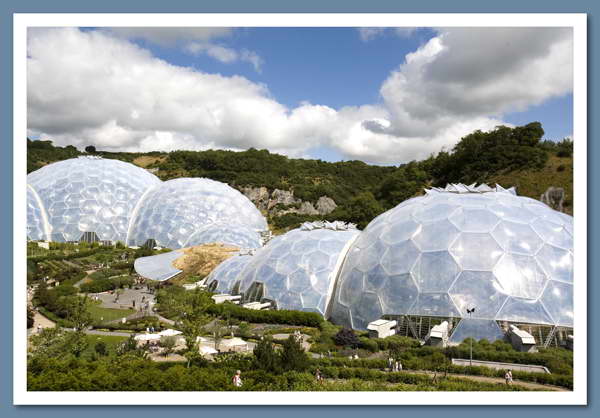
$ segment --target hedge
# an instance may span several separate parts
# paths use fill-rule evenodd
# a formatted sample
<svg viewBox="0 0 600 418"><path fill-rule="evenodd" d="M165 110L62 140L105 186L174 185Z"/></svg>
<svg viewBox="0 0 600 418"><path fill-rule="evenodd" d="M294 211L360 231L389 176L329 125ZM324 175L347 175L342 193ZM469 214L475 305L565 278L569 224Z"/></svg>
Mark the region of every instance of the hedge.
<svg viewBox="0 0 600 418"><path fill-rule="evenodd" d="M311 327L318 327L324 320L322 316L313 312L307 312L287 310L254 310L248 309L229 303L209 305L206 313L216 316L228 316L244 321L254 323L271 323L278 324L301 325Z"/></svg>

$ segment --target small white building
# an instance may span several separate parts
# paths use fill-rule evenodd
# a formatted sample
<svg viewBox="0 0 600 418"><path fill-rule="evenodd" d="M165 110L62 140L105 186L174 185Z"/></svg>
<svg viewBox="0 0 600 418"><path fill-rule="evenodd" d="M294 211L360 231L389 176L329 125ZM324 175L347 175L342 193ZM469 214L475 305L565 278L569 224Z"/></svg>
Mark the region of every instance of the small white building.
<svg viewBox="0 0 600 418"><path fill-rule="evenodd" d="M368 324L367 328L369 332L369 337L374 338L385 338L394 335L396 332L395 328L397 325L397 321L393 320L379 319Z"/></svg>
<svg viewBox="0 0 600 418"><path fill-rule="evenodd" d="M212 296L212 298L215 302L216 304L220 304L229 301L235 304L239 304L241 300L241 296L239 295L221 294L217 294Z"/></svg>
<svg viewBox="0 0 600 418"><path fill-rule="evenodd" d="M444 321L439 324L432 327L429 333L426 338L426 341L428 345L440 347L446 347L448 342L449 326L448 321Z"/></svg>
<svg viewBox="0 0 600 418"><path fill-rule="evenodd" d="M525 331L520 329L514 325L510 325L508 334L511 344L517 351L526 352L537 352L535 339L532 335Z"/></svg>
<svg viewBox="0 0 600 418"><path fill-rule="evenodd" d="M270 302L260 303L262 302L250 302L242 305L242 307L249 309L255 310L259 310L268 309L272 306Z"/></svg>

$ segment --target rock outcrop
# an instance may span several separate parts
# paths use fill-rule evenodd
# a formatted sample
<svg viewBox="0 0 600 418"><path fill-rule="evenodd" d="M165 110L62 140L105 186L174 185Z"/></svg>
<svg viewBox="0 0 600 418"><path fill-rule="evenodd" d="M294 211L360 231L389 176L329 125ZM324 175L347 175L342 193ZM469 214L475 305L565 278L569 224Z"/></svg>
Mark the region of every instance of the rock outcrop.
<svg viewBox="0 0 600 418"><path fill-rule="evenodd" d="M241 192L253 202L259 210L267 212L269 216L280 216L285 214L294 213L302 215L326 215L332 212L337 206L334 200L326 196L321 196L316 203L305 201L295 197L293 191L276 189L270 192L266 187L245 187L241 188Z"/></svg>

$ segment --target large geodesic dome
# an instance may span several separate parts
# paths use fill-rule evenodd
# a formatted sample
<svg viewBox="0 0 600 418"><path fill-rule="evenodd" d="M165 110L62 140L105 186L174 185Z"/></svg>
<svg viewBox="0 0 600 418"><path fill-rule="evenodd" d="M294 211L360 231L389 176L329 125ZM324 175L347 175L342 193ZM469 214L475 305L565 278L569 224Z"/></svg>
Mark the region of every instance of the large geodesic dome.
<svg viewBox="0 0 600 418"><path fill-rule="evenodd" d="M223 183L203 178L180 178L167 181L152 189L144 196L133 217L128 240L129 245L143 245L149 240L155 240L157 245L172 248L179 248L211 242L220 242L241 247L259 248L260 244L260 231L267 228L266 221L260 212L250 200L238 191Z"/></svg>
<svg viewBox="0 0 600 418"><path fill-rule="evenodd" d="M368 323L384 316L398 317L410 315L424 317L463 318L455 330L459 334L488 338L499 334L498 321L568 327L573 327L573 219L533 199L517 196L513 189L506 190L501 187L450 185L445 189L431 189L423 196L410 199L374 219L351 246L339 276L331 308L331 320L358 329L365 329ZM469 316L466 309L475 311Z"/></svg>
<svg viewBox="0 0 600 418"><path fill-rule="evenodd" d="M328 301L331 294L337 271L344 255L346 245L360 233L354 226L338 222L322 223L306 223L301 227L273 239L264 247L257 251L238 276L240 282L239 289L244 295L244 301L256 301L264 298L275 302L278 309L288 309L318 312L325 316Z"/></svg>
<svg viewBox="0 0 600 418"><path fill-rule="evenodd" d="M131 213L140 198L146 190L160 183L157 177L143 169L122 161L92 157L81 157L49 164L27 175L28 191L28 218L28 231L30 239L42 239L56 241L79 241L85 232L96 233L97 239L115 242L120 241L125 242ZM47 221L46 228L40 227L40 219Z"/></svg>
<svg viewBox="0 0 600 418"><path fill-rule="evenodd" d="M246 254L238 254L227 259L220 263L210 274L207 278L206 282L209 288L210 289L218 293L234 293L234 287L239 281L238 276L243 269L252 259L252 255Z"/></svg>

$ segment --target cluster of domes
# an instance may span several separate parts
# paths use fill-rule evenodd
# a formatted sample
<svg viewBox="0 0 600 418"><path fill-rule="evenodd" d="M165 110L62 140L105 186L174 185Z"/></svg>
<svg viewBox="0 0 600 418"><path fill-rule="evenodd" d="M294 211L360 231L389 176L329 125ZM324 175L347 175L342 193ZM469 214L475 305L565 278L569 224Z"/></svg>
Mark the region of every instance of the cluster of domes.
<svg viewBox="0 0 600 418"><path fill-rule="evenodd" d="M89 156L62 161L48 165L28 175L28 238L33 240L80 241L86 233L94 235L93 240L116 242L120 241L129 245L144 245L151 239L160 247L177 248L211 242L220 242L244 248L257 248L261 246L260 231L267 228L265 219L249 199L236 190L223 183L201 178L182 178L163 182L146 170L122 161Z"/></svg>
<svg viewBox="0 0 600 418"><path fill-rule="evenodd" d="M427 190L424 196L412 198L377 217L361 233L353 228L336 228L336 224L308 224L274 239L252 256L247 255L224 263L208 277L218 291L242 294L244 301L271 300L281 309L309 310L319 312L338 324L365 330L368 323L383 317L420 316L464 319L455 330L456 335L475 335L492 339L501 334L498 321L568 327L573 327L573 218L530 198L517 196L514 189L459 184Z"/></svg>

